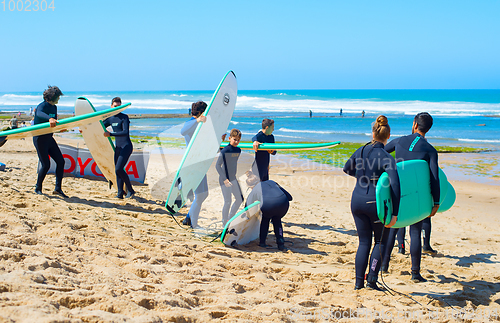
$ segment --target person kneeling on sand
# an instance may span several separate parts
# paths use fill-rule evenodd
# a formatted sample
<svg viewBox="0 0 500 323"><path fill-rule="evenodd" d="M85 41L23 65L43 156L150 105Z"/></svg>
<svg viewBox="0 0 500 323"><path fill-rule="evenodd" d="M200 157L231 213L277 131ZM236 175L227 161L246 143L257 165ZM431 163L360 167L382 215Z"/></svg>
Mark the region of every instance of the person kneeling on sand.
<svg viewBox="0 0 500 323"><path fill-rule="evenodd" d="M247 199L245 207L257 201L261 203L260 209L262 213L261 226L260 224L259 246L266 248L269 247L266 243L267 233L268 235L270 221L273 221L274 230L278 249L282 251L285 250L282 223L281 218L285 216L289 208L289 201L292 201L292 196L284 189L275 182L271 180L261 181L259 177L248 170L246 183L252 190Z"/></svg>

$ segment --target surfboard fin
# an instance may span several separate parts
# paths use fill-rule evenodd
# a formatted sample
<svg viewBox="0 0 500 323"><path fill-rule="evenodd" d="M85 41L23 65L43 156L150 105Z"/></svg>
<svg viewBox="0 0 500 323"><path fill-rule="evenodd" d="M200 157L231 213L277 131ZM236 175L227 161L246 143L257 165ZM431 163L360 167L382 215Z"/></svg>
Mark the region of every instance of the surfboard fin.
<svg viewBox="0 0 500 323"><path fill-rule="evenodd" d="M194 199L194 194L193 190L190 190L188 193L187 198L191 201L195 200Z"/></svg>
<svg viewBox="0 0 500 323"><path fill-rule="evenodd" d="M181 208L182 206L182 199L180 195L178 195L174 203L178 208Z"/></svg>
<svg viewBox="0 0 500 323"><path fill-rule="evenodd" d="M6 137L0 137L0 147L2 147L7 141Z"/></svg>
<svg viewBox="0 0 500 323"><path fill-rule="evenodd" d="M182 182L180 176L177 180L175 185L178 189L179 190L183 189L182 188Z"/></svg>

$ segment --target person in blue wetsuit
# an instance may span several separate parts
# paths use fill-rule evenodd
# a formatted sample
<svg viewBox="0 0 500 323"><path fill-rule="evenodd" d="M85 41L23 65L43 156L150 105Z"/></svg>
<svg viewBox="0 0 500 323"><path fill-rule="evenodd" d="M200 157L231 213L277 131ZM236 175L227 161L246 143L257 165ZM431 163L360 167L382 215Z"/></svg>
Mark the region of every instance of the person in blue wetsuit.
<svg viewBox="0 0 500 323"><path fill-rule="evenodd" d="M258 175L261 181L269 180L269 174L270 154L275 155L277 151L269 150L258 150L259 145L263 143L274 143L275 139L272 133L274 130L274 120L268 119L264 119L262 122L262 129L252 138L254 151L255 151L255 159L254 163L252 167L253 173Z"/></svg>
<svg viewBox="0 0 500 323"><path fill-rule="evenodd" d="M248 177L246 183L252 190L248 196L245 206L250 205L256 201L260 201L261 220L259 239L259 246L265 248L269 247L266 243L266 239L268 234L270 222L273 223L274 230L277 246L280 251L284 251L285 249L283 233L283 228L281 219L285 216L289 208L289 203L293 198L288 192L272 180L262 181L254 174L250 170L246 173Z"/></svg>
<svg viewBox="0 0 500 323"><path fill-rule="evenodd" d="M199 185L194 192L194 199L186 217L183 221L183 224L191 226L193 228L197 227L198 219L202 204L208 196L208 187L207 176L205 175L203 179ZM203 114L207 108L207 104L203 101L199 101L192 104L191 109L191 113L192 117L186 122L181 130L181 135L184 136L186 142L186 146L188 146L195 131L199 122L206 122L206 118Z"/></svg>
<svg viewBox="0 0 500 323"><path fill-rule="evenodd" d="M114 155L117 192L116 198L123 199L124 193L124 183L127 190L126 198L132 198L135 194L131 182L124 168L128 162L129 158L133 151L133 146L130 139L129 130L130 121L128 116L123 113L119 113L104 120L103 122L105 127L112 126L113 132L106 131L104 134L105 137L115 137L115 153ZM121 99L122 98L116 97L112 99L111 107L117 107L122 104Z"/></svg>
<svg viewBox="0 0 500 323"><path fill-rule="evenodd" d="M243 195L238 181L236 177L238 159L241 153L241 149L237 147L241 139L241 131L237 129L231 129L229 139L229 144L220 151L219 157L216 163L216 169L219 174L219 184L220 184L224 200L224 205L222 211L222 218L223 226L235 215L243 201ZM231 195L234 195L235 200L231 208L232 198Z"/></svg>
<svg viewBox="0 0 500 323"><path fill-rule="evenodd" d="M439 207L440 193L438 155L436 150L425 138L426 133L429 131L433 124L432 116L425 111L416 115L413 122L411 135L401 137L393 140L385 146L386 151L391 152L395 151L397 161L415 160L424 160L428 162L430 171L430 179L431 193L434 201L434 205L429 218L421 221L410 226L410 234L411 242L410 246L412 281L417 282L424 282L427 280L420 275L421 255L422 251L421 240L421 233L424 222L430 222L430 217L435 215ZM394 238L398 229L391 229L387 247L384 256L382 270L388 272L390 257L394 244Z"/></svg>
<svg viewBox="0 0 500 323"><path fill-rule="evenodd" d="M373 140L355 151L346 163L343 170L346 174L356 177L356 185L353 191L351 201L351 209L357 230L359 242L355 260L355 291L364 287L364 283L366 268L370 264L367 279L367 287L376 290L382 290L376 285L381 262L381 258L387 239L389 230L384 229L384 225L377 216L376 199L376 184L380 176L385 172L389 175L393 205L393 212L390 222L386 227L391 227L396 223L400 199L400 188L399 179L394 158L383 149L390 136L390 129L387 118L380 115L372 125L372 132ZM373 235L375 243L370 257L370 252Z"/></svg>
<svg viewBox="0 0 500 323"><path fill-rule="evenodd" d="M41 166L39 170L35 190L35 194L42 194L42 185L46 175L50 167L50 157L56 162L56 179L55 188L52 194L56 194L64 198L69 198L62 190L62 181L64 173L64 166L65 162L61 152L56 142L53 137L53 133L33 137L33 142L37 152ZM49 122L50 127L55 127L58 122L57 107L56 105L63 94L57 86L48 86L48 89L44 91L43 95L44 101L37 106L34 118L34 125Z"/></svg>

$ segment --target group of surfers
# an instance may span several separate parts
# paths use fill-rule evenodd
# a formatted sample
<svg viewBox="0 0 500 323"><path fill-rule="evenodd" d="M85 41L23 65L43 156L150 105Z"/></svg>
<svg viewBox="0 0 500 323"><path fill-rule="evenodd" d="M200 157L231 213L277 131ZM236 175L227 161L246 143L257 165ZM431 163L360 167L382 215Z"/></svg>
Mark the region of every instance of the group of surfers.
<svg viewBox="0 0 500 323"><path fill-rule="evenodd" d="M372 141L357 149L347 161L343 169L345 173L356 178L356 183L351 200L351 209L358 235L359 243L355 259L355 290L366 287L380 291L377 281L379 271L387 272L396 234L400 253L404 253L404 229L390 229L396 222L399 209L400 193L399 179L395 160L390 153L395 151L397 161L418 159L427 161L430 169L431 191L434 203L430 217L410 226L411 245L410 246L412 281L417 282L427 281L420 274L420 263L422 251L421 236L422 229L426 230L423 251L433 254L437 252L430 247L430 218L438 211L440 194L438 171L438 157L436 149L426 141L425 135L433 125L433 118L425 111L414 116L411 135L403 136L388 142L390 135L390 127L386 116L378 116L372 127ZM270 119L263 119L262 128L252 139L255 156L252 171L247 172L247 184L252 190L247 197L245 207L256 201L261 201L261 222L259 240L259 246L269 248L266 242L270 221L273 225L278 250L286 250L282 224L281 220L288 211L292 196L276 182L269 179L270 155L277 151L259 150L261 143L274 143L274 121ZM237 165L241 150L238 146L241 139L241 131L233 128L229 134L229 144L221 149L216 165L223 197L222 220L224 225L235 215L244 200L242 192L236 176ZM129 133L130 120L126 114L120 113L105 120L103 125L112 127L113 132L104 131L103 137L115 137L115 153L114 157L117 188L117 198L131 198L136 194L124 169L133 148ZM42 194L42 184L50 167L50 157L56 162L56 181L53 193L65 198L69 197L62 191L62 182L64 171L64 159L52 133L33 137L33 141L41 166L39 170L35 190L35 194ZM57 124L57 103L63 94L57 86L50 86L43 93L44 101L37 106L34 118L34 124L49 122L52 128ZM378 219L376 207L376 188L377 180L385 171L389 176L393 206L390 223L385 225ZM194 198L183 224L196 228L202 203L208 196L208 184L206 175L194 192ZM191 117L184 125L181 132L188 146L198 124L206 121L204 113L208 105L201 100L191 105ZM121 105L121 99L116 96L111 103L112 108Z"/></svg>

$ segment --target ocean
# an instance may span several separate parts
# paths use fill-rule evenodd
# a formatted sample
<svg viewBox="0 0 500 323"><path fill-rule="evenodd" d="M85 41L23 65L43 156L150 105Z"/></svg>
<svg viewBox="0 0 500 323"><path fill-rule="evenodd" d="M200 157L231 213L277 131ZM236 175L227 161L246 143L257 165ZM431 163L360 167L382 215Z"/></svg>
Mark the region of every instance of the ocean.
<svg viewBox="0 0 500 323"><path fill-rule="evenodd" d="M241 90L238 94L235 112L229 128L239 128L243 134L243 140L249 140L261 127L262 118L271 118L275 120L275 136L277 141L327 141L366 142L371 139L371 124L380 113L389 117L392 138L410 134L413 118L416 113L426 111L434 117L434 125L427 136L430 143L438 145L482 147L496 150L500 150L500 90L269 90L249 91ZM131 108L127 109L125 113L150 114L187 113L191 103L200 100L210 102L213 91L157 91L151 92L127 91L119 92L65 92L58 105L59 114L72 114L76 97L85 95L98 110L108 108L113 97L120 96L123 102L132 102ZM131 134L139 136L179 136L180 127L186 119L181 118L171 119L133 119L131 125ZM24 93L0 93L0 112L29 112L30 107L35 107L43 100L41 92L28 92ZM365 110L365 117L360 116ZM312 118L308 115L312 111Z"/></svg>

